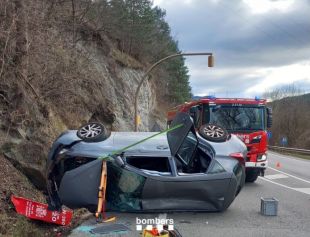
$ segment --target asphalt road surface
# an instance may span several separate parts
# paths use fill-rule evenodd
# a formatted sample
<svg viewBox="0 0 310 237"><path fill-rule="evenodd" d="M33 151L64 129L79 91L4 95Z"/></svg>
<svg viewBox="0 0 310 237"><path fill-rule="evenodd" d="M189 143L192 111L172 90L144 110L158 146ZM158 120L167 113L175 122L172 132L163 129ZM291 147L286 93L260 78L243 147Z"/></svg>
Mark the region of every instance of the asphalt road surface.
<svg viewBox="0 0 310 237"><path fill-rule="evenodd" d="M279 237L291 236L296 237L303 236L310 237L310 161L287 156L272 152L269 152L269 167L266 172L265 177L261 177L254 183L247 184L229 208L225 212L219 213L168 213L166 219L173 219L175 228L185 237L228 236L239 236ZM96 224L94 219L88 220L72 232L70 236L74 237L93 236L117 237L118 236L134 237L141 236L140 232L136 230L136 218L144 219L155 218L160 214L127 214L113 213L117 218L116 223L122 223L128 226L132 230L111 235L91 235L89 230L95 227L101 226L107 224ZM274 197L279 199L278 216L273 217L260 215L260 197Z"/></svg>

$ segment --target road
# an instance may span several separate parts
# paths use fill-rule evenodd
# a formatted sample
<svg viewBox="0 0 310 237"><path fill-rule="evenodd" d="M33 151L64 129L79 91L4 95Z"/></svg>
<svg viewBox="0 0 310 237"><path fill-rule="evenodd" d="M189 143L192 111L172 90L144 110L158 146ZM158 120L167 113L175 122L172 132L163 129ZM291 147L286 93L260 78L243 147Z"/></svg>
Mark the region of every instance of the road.
<svg viewBox="0 0 310 237"><path fill-rule="evenodd" d="M261 177L254 183L247 184L226 212L218 213L167 213L167 219L173 219L175 228L185 237L191 236L195 237L206 236L254 236L265 237L279 236L284 237L289 236L300 237L298 236L310 237L310 161L282 155L273 152L269 152L269 167L266 172L265 177ZM100 236L122 236L134 237L141 236L136 229L136 218L145 219L158 217L158 214L124 214L114 213L117 217L117 223L125 223L131 230L121 234L107 235ZM260 197L276 197L279 201L278 212L278 216L272 217L262 216L260 213ZM91 236L89 230L100 224L96 225L94 219L87 221L81 226L74 230L70 236L74 237Z"/></svg>

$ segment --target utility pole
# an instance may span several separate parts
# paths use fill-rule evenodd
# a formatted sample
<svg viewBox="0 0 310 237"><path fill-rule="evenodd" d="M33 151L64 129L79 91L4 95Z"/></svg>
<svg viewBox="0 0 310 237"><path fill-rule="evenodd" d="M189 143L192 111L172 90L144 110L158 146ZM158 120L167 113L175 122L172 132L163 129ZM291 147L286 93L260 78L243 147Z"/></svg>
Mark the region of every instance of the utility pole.
<svg viewBox="0 0 310 237"><path fill-rule="evenodd" d="M138 131L138 127L140 119L139 115L138 114L138 99L140 90L143 83L148 77L151 71L157 66L163 62L169 59L181 56L208 56L208 67L213 67L214 65L214 57L212 53L206 52L201 52L199 53L179 53L170 55L159 60L149 67L148 69L142 77L141 81L140 81L136 90L134 103L134 117L135 127L135 131Z"/></svg>

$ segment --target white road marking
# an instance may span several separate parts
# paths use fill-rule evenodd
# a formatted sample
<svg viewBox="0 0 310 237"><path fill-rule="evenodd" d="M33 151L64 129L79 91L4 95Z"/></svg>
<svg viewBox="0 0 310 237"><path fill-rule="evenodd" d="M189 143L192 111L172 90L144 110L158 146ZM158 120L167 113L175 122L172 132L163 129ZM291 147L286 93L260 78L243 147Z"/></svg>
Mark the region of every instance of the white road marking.
<svg viewBox="0 0 310 237"><path fill-rule="evenodd" d="M267 168L278 172L288 176L299 180L310 184L310 181L303 179L293 175L287 173L271 167L269 167Z"/></svg>
<svg viewBox="0 0 310 237"><path fill-rule="evenodd" d="M310 195L310 188L295 188L296 191L302 192Z"/></svg>
<svg viewBox="0 0 310 237"><path fill-rule="evenodd" d="M283 178L287 178L290 177L301 181L310 184L310 181L282 171L271 167L269 165L268 169L270 169L279 173L281 174L269 175L264 176L266 177L258 177L263 180L279 186L283 187L287 189L296 191L301 193L310 195L310 188L296 188L290 187L286 185L278 183L272 180ZM288 158L289 157L282 156L272 153L272 155L280 157Z"/></svg>
<svg viewBox="0 0 310 237"><path fill-rule="evenodd" d="M266 178L270 180L279 179L286 178L290 177L289 176L282 174L276 174L272 175L265 175L264 178Z"/></svg>
<svg viewBox="0 0 310 237"><path fill-rule="evenodd" d="M263 180L274 184L285 188L299 192L310 195L310 188L293 188L286 185L275 182L271 180L267 179L263 177L258 177Z"/></svg>

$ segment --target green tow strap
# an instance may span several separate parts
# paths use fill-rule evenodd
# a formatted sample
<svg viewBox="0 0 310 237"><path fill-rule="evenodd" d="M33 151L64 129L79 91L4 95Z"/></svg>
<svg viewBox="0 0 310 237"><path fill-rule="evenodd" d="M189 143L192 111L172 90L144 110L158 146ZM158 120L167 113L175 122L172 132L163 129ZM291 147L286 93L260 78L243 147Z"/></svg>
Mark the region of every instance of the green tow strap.
<svg viewBox="0 0 310 237"><path fill-rule="evenodd" d="M111 157L116 154L119 154L125 151L130 148L142 143L146 141L162 134L166 133L170 131L172 131L183 126L185 124L178 124L171 128L169 128L165 130L155 134L149 137L143 139L139 141L125 147L121 149L117 150L106 156L101 156L97 158L99 159L106 160L110 160L108 159L110 158L114 159Z"/></svg>

